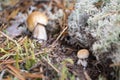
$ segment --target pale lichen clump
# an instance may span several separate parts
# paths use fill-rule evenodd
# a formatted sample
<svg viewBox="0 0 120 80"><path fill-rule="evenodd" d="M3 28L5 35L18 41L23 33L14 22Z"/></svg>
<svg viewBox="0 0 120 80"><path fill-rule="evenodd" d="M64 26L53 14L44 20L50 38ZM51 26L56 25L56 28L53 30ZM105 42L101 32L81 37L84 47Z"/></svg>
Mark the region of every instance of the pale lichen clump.
<svg viewBox="0 0 120 80"><path fill-rule="evenodd" d="M119 53L120 46L118 45L117 45L115 50L112 51L112 50L114 46L112 45L120 43L119 40L120 42L120 0L77 0L75 7L75 9L70 15L68 19L68 24L69 28L68 31L70 36L78 41L81 45L85 47L89 47L94 54L97 58L98 59L102 56L110 57L114 56L114 57L113 61L118 62L120 62L120 59L118 59L120 52ZM100 2L101 1L102 3L98 9L95 4ZM107 52L110 52L111 54L106 55ZM115 51L115 56L114 54Z"/></svg>
<svg viewBox="0 0 120 80"><path fill-rule="evenodd" d="M114 52L110 49L114 47L112 45L117 43L118 44L120 40L120 15L119 13L120 9L120 1L118 0L110 0L109 3L106 3L105 6L104 5L101 9L99 13L98 11L98 13L93 16L95 17L89 17L88 22L88 26L89 24L90 29L92 29L93 33L91 31L91 34L98 40L92 45L92 49L96 56L103 55L103 53L108 52ZM119 47L120 47L120 46L117 46L116 47L117 48L116 50L120 49ZM119 56L116 56L116 60L117 58ZM120 52L116 53L119 54ZM120 61L120 60L118 61L119 63Z"/></svg>
<svg viewBox="0 0 120 80"><path fill-rule="evenodd" d="M88 33L90 33L89 28L87 28L87 21L90 15L93 15L99 11L100 10L96 10L98 9L93 5L94 1L88 0L77 0L76 4L75 5L75 9L70 15L68 21L68 27L69 25L68 32L69 34L73 40L74 41L79 42L81 46L86 47L90 46L93 42L94 41L92 36L90 36L92 35Z"/></svg>

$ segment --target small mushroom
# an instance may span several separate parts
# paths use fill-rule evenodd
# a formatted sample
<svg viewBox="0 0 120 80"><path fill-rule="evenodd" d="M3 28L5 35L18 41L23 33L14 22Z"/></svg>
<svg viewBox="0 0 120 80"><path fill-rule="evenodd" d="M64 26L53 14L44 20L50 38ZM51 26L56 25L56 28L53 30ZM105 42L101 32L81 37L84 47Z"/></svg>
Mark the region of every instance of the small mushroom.
<svg viewBox="0 0 120 80"><path fill-rule="evenodd" d="M34 11L36 12L33 12L28 16L27 21L27 27L30 32L32 32L34 38L38 40L39 40L40 44L42 41L46 41L47 39L47 35L45 27L46 24L47 26L48 20L48 19L46 15L45 14L38 11Z"/></svg>
<svg viewBox="0 0 120 80"><path fill-rule="evenodd" d="M77 64L81 64L84 68L84 70L87 66L87 61L86 60L89 56L89 51L86 49L82 49L77 52L77 56L79 59L77 63Z"/></svg>

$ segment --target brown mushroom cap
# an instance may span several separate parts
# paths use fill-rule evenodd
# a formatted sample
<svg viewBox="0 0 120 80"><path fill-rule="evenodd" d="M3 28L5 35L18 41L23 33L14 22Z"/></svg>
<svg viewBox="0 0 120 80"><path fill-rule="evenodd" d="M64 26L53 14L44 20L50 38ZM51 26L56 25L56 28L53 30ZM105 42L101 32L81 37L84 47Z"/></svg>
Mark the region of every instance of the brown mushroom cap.
<svg viewBox="0 0 120 80"><path fill-rule="evenodd" d="M77 52L77 56L79 59L83 59L88 58L89 54L89 51L86 49L82 49Z"/></svg>
<svg viewBox="0 0 120 80"><path fill-rule="evenodd" d="M29 31L33 32L35 26L39 23L40 24L47 25L48 21L48 19L46 15L45 14L38 11L34 11L36 12L33 12L28 16L27 21L27 27Z"/></svg>

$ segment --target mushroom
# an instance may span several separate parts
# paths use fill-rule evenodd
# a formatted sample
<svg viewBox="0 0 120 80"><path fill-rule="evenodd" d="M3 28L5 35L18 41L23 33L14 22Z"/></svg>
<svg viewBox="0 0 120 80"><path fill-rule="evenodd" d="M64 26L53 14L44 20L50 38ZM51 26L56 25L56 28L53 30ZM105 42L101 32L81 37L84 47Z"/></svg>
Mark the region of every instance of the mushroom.
<svg viewBox="0 0 120 80"><path fill-rule="evenodd" d="M46 24L47 26L48 20L48 19L46 15L45 14L38 11L34 11L36 12L33 12L28 16L27 21L27 27L30 32L32 32L33 36L33 38L37 39L40 43L47 40L47 35L45 27Z"/></svg>
<svg viewBox="0 0 120 80"><path fill-rule="evenodd" d="M81 64L84 68L84 70L87 66L87 61L86 60L89 56L89 51L86 49L82 49L77 52L77 56L79 59L77 63L77 64Z"/></svg>

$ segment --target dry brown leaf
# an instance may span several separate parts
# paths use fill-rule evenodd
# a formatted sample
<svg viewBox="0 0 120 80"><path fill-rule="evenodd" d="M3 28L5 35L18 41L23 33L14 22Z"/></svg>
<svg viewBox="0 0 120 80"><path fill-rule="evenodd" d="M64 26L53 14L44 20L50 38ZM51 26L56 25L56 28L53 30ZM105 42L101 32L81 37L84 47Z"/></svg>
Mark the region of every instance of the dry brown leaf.
<svg viewBox="0 0 120 80"><path fill-rule="evenodd" d="M41 73L28 73L24 72L22 73L25 78L44 78L44 75Z"/></svg>
<svg viewBox="0 0 120 80"><path fill-rule="evenodd" d="M17 2L18 4L19 0L5 0L7 1L3 1L2 4L4 6L14 6Z"/></svg>
<svg viewBox="0 0 120 80"><path fill-rule="evenodd" d="M44 75L41 73L30 73L22 72L18 69L8 64L6 66L9 70L8 71L16 77L21 80L27 80L24 78L44 78Z"/></svg>
<svg viewBox="0 0 120 80"><path fill-rule="evenodd" d="M11 74L12 74L16 77L21 80L25 80L25 79L21 74L20 70L8 64L6 66Z"/></svg>
<svg viewBox="0 0 120 80"><path fill-rule="evenodd" d="M20 9L19 8L15 10L7 17L7 21L8 21L13 18L15 18L15 17L18 13Z"/></svg>
<svg viewBox="0 0 120 80"><path fill-rule="evenodd" d="M5 77L7 78L1 79L4 80L12 80L10 76Z"/></svg>
<svg viewBox="0 0 120 80"><path fill-rule="evenodd" d="M64 6L61 1L62 0L52 0L56 3L55 4L58 8L62 8L63 10Z"/></svg>
<svg viewBox="0 0 120 80"><path fill-rule="evenodd" d="M0 60L0 64L12 64L16 62L15 60ZM20 60L17 62L22 62L24 60Z"/></svg>

